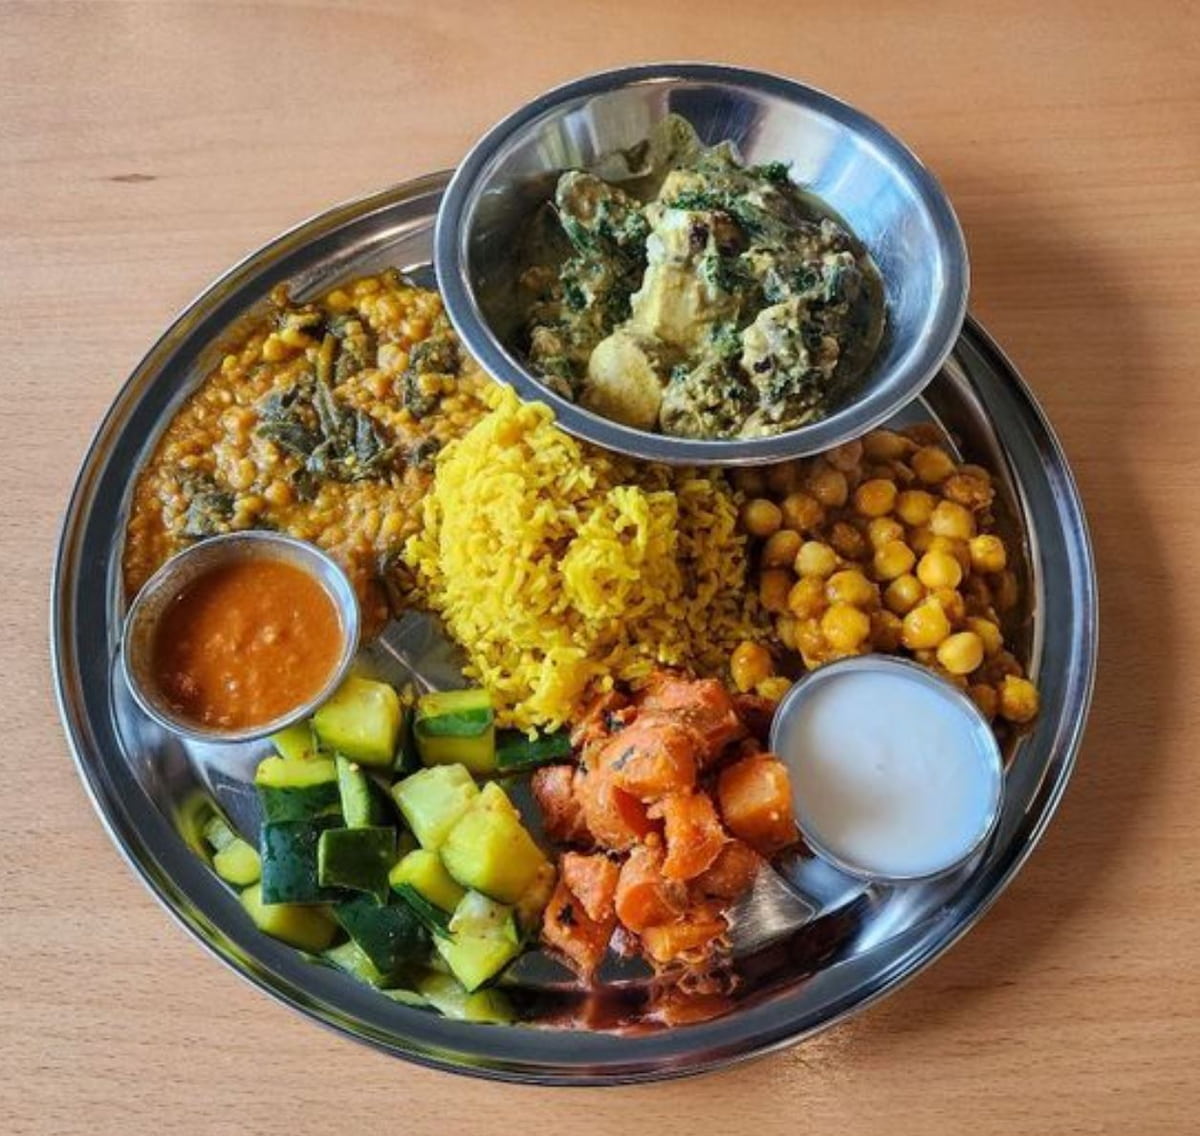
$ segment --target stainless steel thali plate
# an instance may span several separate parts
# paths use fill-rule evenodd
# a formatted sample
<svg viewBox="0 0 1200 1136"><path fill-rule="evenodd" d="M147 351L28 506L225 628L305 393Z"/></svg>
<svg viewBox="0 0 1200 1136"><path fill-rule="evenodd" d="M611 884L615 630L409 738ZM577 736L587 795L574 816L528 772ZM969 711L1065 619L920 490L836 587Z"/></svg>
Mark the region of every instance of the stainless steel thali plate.
<svg viewBox="0 0 1200 1136"><path fill-rule="evenodd" d="M242 825L254 755L242 747L187 746L159 731L132 706L116 665L124 603L120 585L120 556L135 474L180 401L200 382L233 328L260 308L271 287L286 280L300 298L347 276L393 265L427 282L435 216L448 175L438 173L335 208L290 231L231 270L188 308L149 352L117 397L87 453L66 514L52 588L52 663L60 710L80 775L118 849L172 914L212 952L276 998L353 1037L423 1064L492 1078L555 1084L649 1080L707 1070L800 1040L862 1008L904 983L952 945L990 906L1033 850L1066 787L1086 718L1095 664L1097 610L1092 556L1080 500L1062 452L1032 396L1008 361L977 324L969 319L951 359L904 418L939 422L963 453L997 472L1011 539L1024 557L1023 628L1016 646L1041 689L1043 714L1009 755L1004 809L995 838L979 860L949 879L905 889L872 889L841 910L746 961L746 992L734 1013L707 1023L633 1034L460 1023L398 1004L255 930L232 893L187 845L188 809L198 794L210 794ZM555 1004L556 985L531 967L516 993L534 1006Z"/></svg>

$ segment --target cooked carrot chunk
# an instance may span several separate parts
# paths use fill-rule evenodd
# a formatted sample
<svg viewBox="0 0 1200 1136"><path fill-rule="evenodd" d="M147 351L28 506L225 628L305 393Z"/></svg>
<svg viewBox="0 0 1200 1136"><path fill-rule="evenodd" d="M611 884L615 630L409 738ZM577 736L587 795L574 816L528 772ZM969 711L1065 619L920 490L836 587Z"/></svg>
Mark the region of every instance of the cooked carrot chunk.
<svg viewBox="0 0 1200 1136"><path fill-rule="evenodd" d="M578 900L590 919L600 922L611 917L614 909L614 901L620 870L619 864L603 853L585 855L568 851L560 861L561 877Z"/></svg>
<svg viewBox="0 0 1200 1136"><path fill-rule="evenodd" d="M586 826L600 846L615 850L621 850L635 846L651 832L655 831L656 825L647 817L645 807L638 799L618 786L610 773L600 770L585 772L580 770L574 782L576 796L581 805Z"/></svg>
<svg viewBox="0 0 1200 1136"><path fill-rule="evenodd" d="M718 782L718 801L722 817L728 829L760 853L768 855L793 842L797 836L792 810L790 782L787 770L781 761L769 754L746 756L721 771Z"/></svg>
<svg viewBox="0 0 1200 1136"><path fill-rule="evenodd" d="M637 933L652 925L665 923L674 919L682 912L687 900L685 889L678 883L667 879L662 872L662 850L656 846L640 845L634 849L620 871L615 900L616 913L622 924Z"/></svg>
<svg viewBox="0 0 1200 1136"><path fill-rule="evenodd" d="M652 677L640 700L643 713L675 717L694 731L697 737L696 762L702 766L716 759L729 743L745 735L746 731L727 689L716 679L690 680L663 671Z"/></svg>
<svg viewBox="0 0 1200 1136"><path fill-rule="evenodd" d="M650 817L663 817L667 852L662 869L666 877L677 880L689 880L701 874L713 864L728 839L709 797L703 792L669 794L649 810Z"/></svg>
<svg viewBox="0 0 1200 1136"><path fill-rule="evenodd" d="M711 866L691 882L690 893L698 899L732 901L744 894L751 886L763 862L762 857L743 841L735 839L726 843Z"/></svg>
<svg viewBox="0 0 1200 1136"><path fill-rule="evenodd" d="M593 698L584 710L579 720L572 730L571 741L573 747L578 748L612 734L616 725L623 724L624 712L630 705L629 698L617 691L607 691Z"/></svg>
<svg viewBox="0 0 1200 1136"><path fill-rule="evenodd" d="M546 833L553 840L563 843L590 844L591 840L580 801L575 791L576 766L567 764L544 766L533 773L531 784L533 794L543 814Z"/></svg>
<svg viewBox="0 0 1200 1136"><path fill-rule="evenodd" d="M687 912L682 918L670 923L647 927L641 933L642 946L652 960L661 964L683 959L690 954L704 954L717 938L727 931L728 925L715 908L702 906Z"/></svg>
<svg viewBox="0 0 1200 1136"><path fill-rule="evenodd" d="M616 734L600 749L595 759L596 769L609 771L617 786L643 801L652 801L668 793L686 790L694 784L696 775L695 738L693 733L680 723L644 714Z"/></svg>
<svg viewBox="0 0 1200 1136"><path fill-rule="evenodd" d="M615 923L615 915L610 914L605 920L595 920L590 917L582 904L567 885L564 879L560 878L543 916L542 941L546 946L562 955L583 979L589 979L604 957Z"/></svg>

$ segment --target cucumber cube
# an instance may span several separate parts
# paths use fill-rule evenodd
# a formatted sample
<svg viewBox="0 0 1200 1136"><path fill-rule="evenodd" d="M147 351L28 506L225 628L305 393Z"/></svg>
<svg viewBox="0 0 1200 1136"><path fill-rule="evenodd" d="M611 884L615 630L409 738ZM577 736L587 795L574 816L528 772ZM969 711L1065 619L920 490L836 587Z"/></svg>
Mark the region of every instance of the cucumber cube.
<svg viewBox="0 0 1200 1136"><path fill-rule="evenodd" d="M403 721L403 711L397 692L388 684L352 675L344 681L338 689L313 717L313 728L322 745L360 763L385 768L391 768Z"/></svg>
<svg viewBox="0 0 1200 1136"><path fill-rule="evenodd" d="M289 904L264 904L260 887L256 883L241 894L241 903L259 930L297 948L315 954L327 949L336 934L337 926L323 909Z"/></svg>
<svg viewBox="0 0 1200 1136"><path fill-rule="evenodd" d="M464 896L465 890L449 875L436 852L428 849L417 849L404 856L390 872L389 881L394 890L408 883L431 903L445 911L452 912Z"/></svg>
<svg viewBox="0 0 1200 1136"><path fill-rule="evenodd" d="M462 886L473 889L504 903L516 903L537 879L546 859L522 824L519 814L502 789L494 783L488 783L445 836L440 852L446 870Z"/></svg>
<svg viewBox="0 0 1200 1136"><path fill-rule="evenodd" d="M406 822L422 847L433 850L438 849L449 831L480 793L468 770L463 765L449 765L425 769L406 778L393 786L393 796Z"/></svg>
<svg viewBox="0 0 1200 1136"><path fill-rule="evenodd" d="M460 763L476 774L487 774L496 770L494 714L489 693L480 689L429 693L418 700L414 725L415 738L421 760L426 766Z"/></svg>

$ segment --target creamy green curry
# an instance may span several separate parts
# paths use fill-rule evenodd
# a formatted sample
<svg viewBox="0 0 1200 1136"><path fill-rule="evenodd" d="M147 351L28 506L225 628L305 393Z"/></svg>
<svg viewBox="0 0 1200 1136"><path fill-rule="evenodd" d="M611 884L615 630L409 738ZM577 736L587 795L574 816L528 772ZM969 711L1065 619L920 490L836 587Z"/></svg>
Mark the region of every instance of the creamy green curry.
<svg viewBox="0 0 1200 1136"><path fill-rule="evenodd" d="M784 432L823 416L871 360L883 323L882 289L876 269L859 243L818 201L793 184L783 163L745 166L730 143L704 148L687 121L672 115L643 146L608 158L594 171L569 170L558 179L553 204L539 217L522 281L528 360L551 388L605 417L642 429L695 438L756 437Z"/></svg>

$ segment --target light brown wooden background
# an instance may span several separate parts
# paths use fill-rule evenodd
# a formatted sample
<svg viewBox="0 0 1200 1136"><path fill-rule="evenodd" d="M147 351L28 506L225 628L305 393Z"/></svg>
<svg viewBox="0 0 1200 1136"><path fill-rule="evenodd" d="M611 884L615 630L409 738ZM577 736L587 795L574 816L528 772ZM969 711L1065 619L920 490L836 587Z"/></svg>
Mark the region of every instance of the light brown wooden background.
<svg viewBox="0 0 1200 1136"><path fill-rule="evenodd" d="M1200 1131L1200 958L1200 607L1195 600L1200 553L1200 21L1195 3L814 3L644 0L601 3L241 2L237 3L0 3L0 995L0 1132L101 1136L341 1133L869 1133L1180 1133ZM564 1092L487 1085L405 1066L321 1030L251 990L180 932L122 863L83 796L54 715L46 635L49 570L61 509L91 431L128 371L171 316L215 274L286 226L334 202L452 162L485 126L549 84L609 64L669 57L726 60L789 73L852 100L899 132L944 180L966 228L975 270L972 306L1027 374L1067 446L1091 516L1103 595L1101 675L1080 766L1060 814L1028 868L978 929L927 974L876 1009L803 1047L706 1079L634 1089Z"/></svg>

